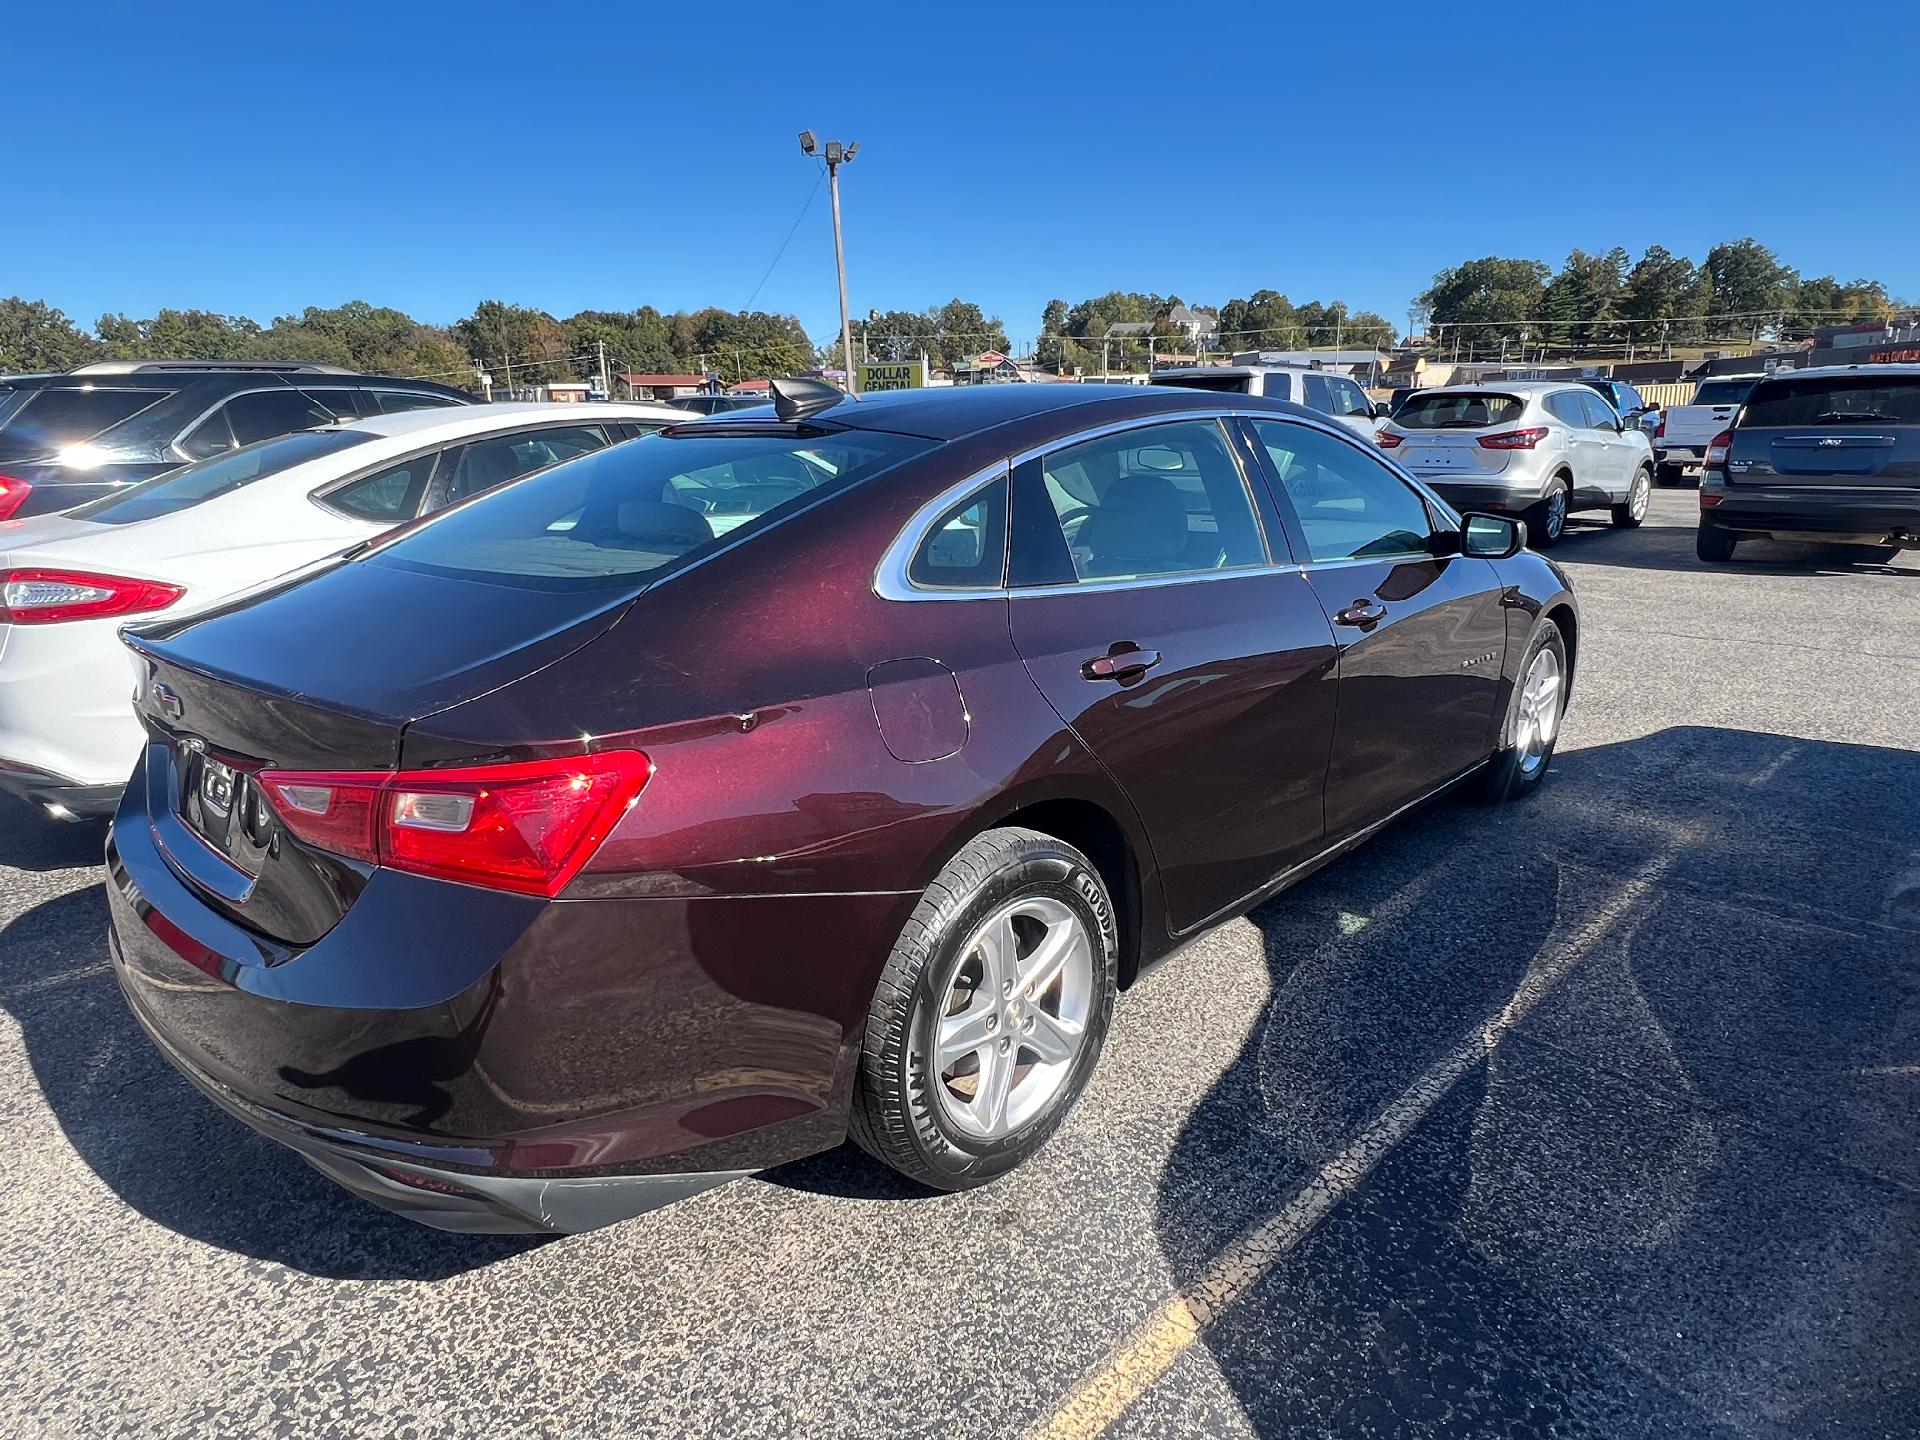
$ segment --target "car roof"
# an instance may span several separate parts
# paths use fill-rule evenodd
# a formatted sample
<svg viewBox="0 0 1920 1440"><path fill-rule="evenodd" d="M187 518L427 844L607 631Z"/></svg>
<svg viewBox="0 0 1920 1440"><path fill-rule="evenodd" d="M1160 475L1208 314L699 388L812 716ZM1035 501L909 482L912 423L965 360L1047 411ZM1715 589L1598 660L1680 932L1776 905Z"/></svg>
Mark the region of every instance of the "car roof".
<svg viewBox="0 0 1920 1440"><path fill-rule="evenodd" d="M1168 367L1150 372L1149 383L1164 377L1193 375L1236 377L1268 373L1306 374L1319 373L1338 373L1318 371L1309 366L1282 364L1248 364L1201 366Z"/></svg>
<svg viewBox="0 0 1920 1440"><path fill-rule="evenodd" d="M1702 377L1707 378L1756 378L1762 380L1787 380L1807 377L1826 378L1833 377L1894 375L1907 377L1920 376L1920 364L1908 363L1869 363L1797 368L1781 370L1755 377Z"/></svg>
<svg viewBox="0 0 1920 1440"><path fill-rule="evenodd" d="M567 421L584 424L600 419L644 419L670 423L696 418L693 413L663 404L636 402L501 402L471 406L432 407L355 418L336 425L316 428L349 430L386 437L416 439L457 438L544 420Z"/></svg>
<svg viewBox="0 0 1920 1440"><path fill-rule="evenodd" d="M1511 381L1484 381L1453 385L1427 387L1418 392L1424 395L1438 395L1462 393L1496 393L1516 396L1545 394L1570 389L1589 388L1583 380L1554 381L1534 380Z"/></svg>
<svg viewBox="0 0 1920 1440"><path fill-rule="evenodd" d="M889 391L838 403L809 417L817 422L853 429L883 430L947 442L1024 420L1071 410L1111 410L1117 419L1167 410L1190 409L1195 403L1195 392L1182 388L1091 383L1051 382L956 386ZM691 423L703 427L746 423L747 417L741 416L703 416ZM1225 406L1253 398L1224 393L1206 397ZM1076 417L1075 423L1099 423L1094 419ZM1271 410L1271 402L1246 408Z"/></svg>

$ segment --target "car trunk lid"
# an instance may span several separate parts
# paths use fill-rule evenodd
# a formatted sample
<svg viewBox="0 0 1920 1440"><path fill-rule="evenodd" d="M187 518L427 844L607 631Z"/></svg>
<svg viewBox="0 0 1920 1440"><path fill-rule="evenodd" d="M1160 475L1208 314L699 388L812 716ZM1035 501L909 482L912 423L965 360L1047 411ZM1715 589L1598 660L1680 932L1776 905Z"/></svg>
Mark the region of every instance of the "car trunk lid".
<svg viewBox="0 0 1920 1440"><path fill-rule="evenodd" d="M350 563L245 603L127 635L140 671L136 706L151 738L136 784L145 784L149 824L170 865L216 909L278 942L310 945L338 921L371 877L372 866L302 843L276 815L259 778L267 770L386 773L398 767L405 728L415 720L533 673L605 632L632 596L516 590L505 597L486 584Z"/></svg>
<svg viewBox="0 0 1920 1440"><path fill-rule="evenodd" d="M1876 489L1920 487L1920 372L1873 373L1865 369L1841 375L1804 374L1772 378L1755 387L1733 430L1727 468L1728 483Z"/></svg>

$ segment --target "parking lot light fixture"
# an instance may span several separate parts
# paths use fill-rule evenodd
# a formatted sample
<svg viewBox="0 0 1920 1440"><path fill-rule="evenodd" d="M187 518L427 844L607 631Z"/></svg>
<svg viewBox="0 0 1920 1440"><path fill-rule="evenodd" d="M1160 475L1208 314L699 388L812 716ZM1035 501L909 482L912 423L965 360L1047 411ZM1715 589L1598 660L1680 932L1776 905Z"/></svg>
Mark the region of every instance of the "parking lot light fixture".
<svg viewBox="0 0 1920 1440"><path fill-rule="evenodd" d="M803 154L813 156L819 152L827 167L828 172L840 313L842 322L842 349L846 388L850 394L858 394L857 373L854 369L838 181L838 168L854 159L859 147L858 142L843 144L838 141L826 141L823 149L811 130L803 130L799 136Z"/></svg>

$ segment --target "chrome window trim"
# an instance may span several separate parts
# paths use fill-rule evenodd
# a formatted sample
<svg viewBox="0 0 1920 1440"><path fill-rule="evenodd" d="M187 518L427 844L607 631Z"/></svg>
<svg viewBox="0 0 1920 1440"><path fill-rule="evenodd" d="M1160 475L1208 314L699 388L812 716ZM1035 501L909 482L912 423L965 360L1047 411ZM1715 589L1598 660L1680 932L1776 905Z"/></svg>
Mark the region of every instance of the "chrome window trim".
<svg viewBox="0 0 1920 1440"><path fill-rule="evenodd" d="M289 390L303 394L313 390L355 392L363 387L339 383L336 377L328 377L336 383L305 386L285 384L255 387L234 391L222 397L181 428L168 443L168 448L188 464L213 456L192 456L184 450L182 442L213 414L234 400L248 395L281 393ZM364 418L357 413L346 417L335 416L335 420ZM236 444L235 449L245 448ZM213 454L226 453L216 450Z"/></svg>
<svg viewBox="0 0 1920 1440"><path fill-rule="evenodd" d="M879 598L897 601L964 601L1099 593L1244 578L1259 574L1292 574L1439 558L1433 555L1377 556L1300 563L1277 559L1259 504L1253 504L1255 522L1268 558L1263 564L1168 575L1035 586L920 587L908 579L908 564L933 522L974 490L1000 480L1011 483L1011 471L1030 460L1112 434L1177 421L1208 419L1227 425L1236 420L1268 420L1310 429L1336 438L1387 469L1426 503L1434 530L1442 529L1449 520L1457 529L1463 518L1445 500L1386 452L1362 443L1349 428L1318 412L1278 414L1266 411L1201 407L1111 422L1047 444L1031 447L989 465L948 486L916 510L902 526L878 563L871 589ZM1237 445L1228 444L1252 504L1251 480Z"/></svg>
<svg viewBox="0 0 1920 1440"><path fill-rule="evenodd" d="M440 459L452 450L483 441L556 429L594 428L600 430L605 438L601 449L608 449L622 442L606 435L607 420L595 419L591 421L557 425L548 420L523 421L512 427L431 443L389 458L339 478L322 482L306 494L308 500L332 516L369 524L383 523L336 507L330 501L335 493L397 467L431 456L436 463L427 476L429 488L436 475ZM422 512L416 510L414 514L392 523L398 525L420 517ZM539 473L531 470L527 475ZM427 495L423 492L423 505Z"/></svg>

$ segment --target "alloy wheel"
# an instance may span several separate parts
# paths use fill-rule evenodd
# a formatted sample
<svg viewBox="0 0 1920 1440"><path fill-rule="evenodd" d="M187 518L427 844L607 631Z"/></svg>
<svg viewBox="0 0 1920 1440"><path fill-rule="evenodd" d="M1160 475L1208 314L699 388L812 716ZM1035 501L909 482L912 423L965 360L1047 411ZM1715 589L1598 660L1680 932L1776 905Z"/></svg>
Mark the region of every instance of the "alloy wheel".
<svg viewBox="0 0 1920 1440"><path fill-rule="evenodd" d="M1637 471L1628 500L1629 513L1636 522L1645 518L1650 500L1650 484L1646 471Z"/></svg>
<svg viewBox="0 0 1920 1440"><path fill-rule="evenodd" d="M1548 498L1546 510L1546 531L1548 540L1557 540L1563 532L1568 513L1568 495L1565 486L1557 486Z"/></svg>
<svg viewBox="0 0 1920 1440"><path fill-rule="evenodd" d="M1059 900L1030 894L1000 907L982 921L960 952L931 1035L933 1091L942 1114L956 1129L975 1139L993 1141L1011 1135L1040 1115L1065 1083L1084 1044L1092 1006L1094 958L1092 939L1079 914Z"/></svg>
<svg viewBox="0 0 1920 1440"><path fill-rule="evenodd" d="M1561 715L1562 669L1558 655L1550 648L1542 648L1533 658L1522 685L1515 735L1515 747L1520 753L1520 767L1523 774L1529 774L1543 764L1555 740Z"/></svg>

